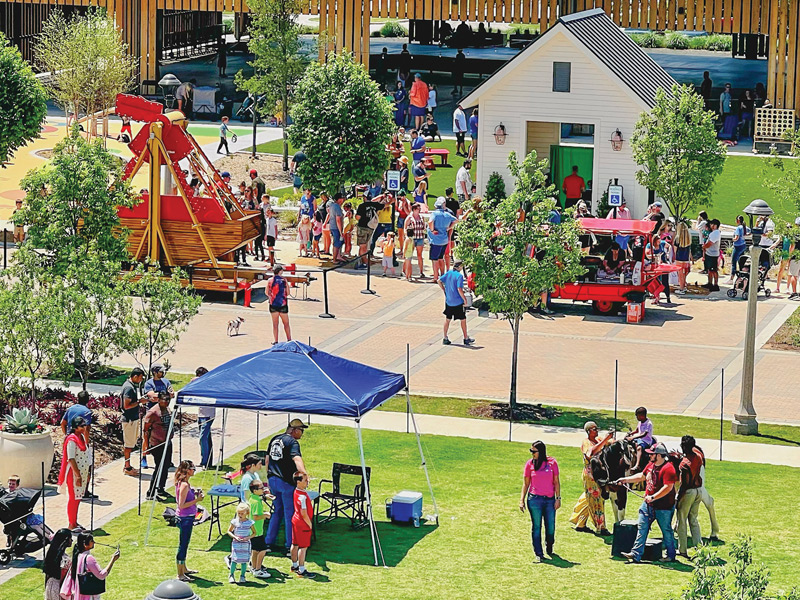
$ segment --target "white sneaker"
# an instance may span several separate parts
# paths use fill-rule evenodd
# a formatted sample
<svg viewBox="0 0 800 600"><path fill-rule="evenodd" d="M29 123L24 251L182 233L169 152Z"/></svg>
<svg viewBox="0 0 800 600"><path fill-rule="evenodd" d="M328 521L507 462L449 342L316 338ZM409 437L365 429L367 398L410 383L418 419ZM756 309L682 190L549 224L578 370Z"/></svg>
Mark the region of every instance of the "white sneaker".
<svg viewBox="0 0 800 600"><path fill-rule="evenodd" d="M271 574L266 570L262 568L254 573L255 577L263 579L270 578Z"/></svg>
<svg viewBox="0 0 800 600"><path fill-rule="evenodd" d="M226 568L230 569L231 563L231 557L230 555L226 555L224 558Z"/></svg>
<svg viewBox="0 0 800 600"><path fill-rule="evenodd" d="M236 581L234 575L230 575L228 579L229 583L233 584L237 582Z"/></svg>

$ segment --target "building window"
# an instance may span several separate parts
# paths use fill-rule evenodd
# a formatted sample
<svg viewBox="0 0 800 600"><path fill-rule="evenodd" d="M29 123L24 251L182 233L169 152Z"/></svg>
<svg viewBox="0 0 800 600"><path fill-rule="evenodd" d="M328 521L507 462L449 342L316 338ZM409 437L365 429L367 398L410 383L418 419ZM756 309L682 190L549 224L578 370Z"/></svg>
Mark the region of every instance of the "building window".
<svg viewBox="0 0 800 600"><path fill-rule="evenodd" d="M553 62L553 92L570 92L571 68L571 63L567 62Z"/></svg>

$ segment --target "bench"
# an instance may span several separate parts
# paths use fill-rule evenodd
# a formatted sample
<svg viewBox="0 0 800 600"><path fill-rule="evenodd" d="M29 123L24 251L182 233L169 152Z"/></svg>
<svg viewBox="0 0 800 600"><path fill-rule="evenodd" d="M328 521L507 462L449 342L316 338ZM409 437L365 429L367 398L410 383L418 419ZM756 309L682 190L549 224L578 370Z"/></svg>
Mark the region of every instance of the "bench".
<svg viewBox="0 0 800 600"><path fill-rule="evenodd" d="M297 298L297 292L298 288L302 288L302 300L308 300L308 288L312 282L318 278L310 276L310 273L306 273L302 275L281 275L290 286L290 294L292 298Z"/></svg>
<svg viewBox="0 0 800 600"><path fill-rule="evenodd" d="M450 150L443 148L426 148L425 153L425 158L431 158L435 156L439 156L440 160L440 164L443 166L448 166L449 156Z"/></svg>

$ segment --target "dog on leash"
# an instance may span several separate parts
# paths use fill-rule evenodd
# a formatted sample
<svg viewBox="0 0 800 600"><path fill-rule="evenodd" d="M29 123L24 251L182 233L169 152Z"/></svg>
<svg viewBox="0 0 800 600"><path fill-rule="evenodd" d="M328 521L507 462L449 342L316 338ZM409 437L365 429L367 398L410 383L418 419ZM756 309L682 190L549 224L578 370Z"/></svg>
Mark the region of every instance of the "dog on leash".
<svg viewBox="0 0 800 600"><path fill-rule="evenodd" d="M237 317L229 321L227 328L227 334L230 338L230 336L239 335L239 331L241 324L246 320L242 317L237 315Z"/></svg>

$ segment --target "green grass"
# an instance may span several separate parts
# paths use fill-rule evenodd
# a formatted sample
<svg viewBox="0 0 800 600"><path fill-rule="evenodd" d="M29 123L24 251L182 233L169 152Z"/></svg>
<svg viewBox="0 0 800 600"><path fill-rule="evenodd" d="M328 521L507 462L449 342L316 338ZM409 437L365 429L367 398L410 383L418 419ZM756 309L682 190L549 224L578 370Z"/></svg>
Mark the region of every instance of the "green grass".
<svg viewBox="0 0 800 600"><path fill-rule="evenodd" d="M122 367L105 367L101 376L90 379L88 383L115 386L122 386L130 374L131 369ZM167 373L167 377L176 391L185 386L194 376L189 374L170 372ZM70 379L70 381L80 383L80 378L76 376ZM50 377L56 379L58 377Z"/></svg>
<svg viewBox="0 0 800 600"><path fill-rule="evenodd" d="M228 538L206 542L207 527L196 528L186 563L203 577L192 586L204 600L302 598L353 600L372 598L399 600L440 600L444 598L488 598L499 600L535 597L545 599L583 599L601 591L608 598L634 598L643 590L653 590L657 599L677 594L689 578L690 564L631 566L610 557L609 541L572 531L567 519L580 491L581 458L577 448L551 447L547 450L560 465L564 507L557 513L556 546L558 557L544 564L532 564L529 517L518 510L522 464L530 457L524 444L432 436L422 438L441 514L438 527L428 523L418 528L386 523L383 500L404 489L427 491L414 438L404 433L364 431L366 462L373 468L372 485L377 527L388 569L373 567L369 530L353 531L342 522L321 526L308 556L310 568L323 576L315 582L288 578L289 560L271 555L264 561L273 578L234 588L228 584L223 559L229 548ZM795 526L798 471L787 467L712 462L707 468L708 488L715 497L723 541L741 532L754 537L757 559L769 565L773 593L797 583L796 563L800 556L800 531ZM140 518L134 509L111 521L98 534L97 541L121 548L121 559L110 576L104 600L127 600L145 597L160 581L173 577L178 531L163 524L158 506L149 547L144 546L147 509ZM304 458L313 477L327 477L333 461L358 464L356 437L351 428L312 426L302 440ZM40 570L32 568L0 587L0 598L41 598L43 582ZM200 473L192 483L208 490L214 473ZM99 546L93 551L104 566L114 549ZM710 530L705 510L701 509L701 525L706 536ZM627 514L633 515L639 503L633 498ZM231 506L223 511L223 522L232 516ZM426 492L424 513L433 509Z"/></svg>
<svg viewBox="0 0 800 600"><path fill-rule="evenodd" d="M599 410L546 405L543 407L557 413L553 417L540 420L515 419L515 422L530 423L552 426L582 428L586 421L591 420L596 421L601 429L610 429L616 426L617 430L624 431L635 429L636 419L633 412L619 411L615 422L613 410ZM656 434L674 437L690 434L699 439L719 439L719 420L673 415L656 414L651 416ZM493 401L450 397L412 396L411 400L415 413L459 417L479 418L471 410L492 405ZM731 433L730 421L725 421L723 428L723 440L782 445L800 446L800 427L781 425L759 424L759 436L738 436ZM402 412L406 410L405 397L398 396L384 403L378 410Z"/></svg>
<svg viewBox="0 0 800 600"><path fill-rule="evenodd" d="M456 173L463 163L463 159L455 155L456 141L445 139L441 142L428 143L428 147L439 148L447 148L450 152L449 162L451 166L447 167L439 166L440 159L435 156L436 170L429 171L428 205L432 208L437 196L444 195L445 188L450 187L455 188L455 181ZM278 154L282 153L282 140L274 140L257 146L259 152ZM279 196L290 191L290 187L272 190L272 195ZM477 162L472 165L471 174L474 182L477 170ZM297 150L290 146L289 153L293 154ZM410 165L412 160L411 153L407 151ZM407 150L411 147L407 141L405 145ZM506 182L507 190L509 189L509 182Z"/></svg>

